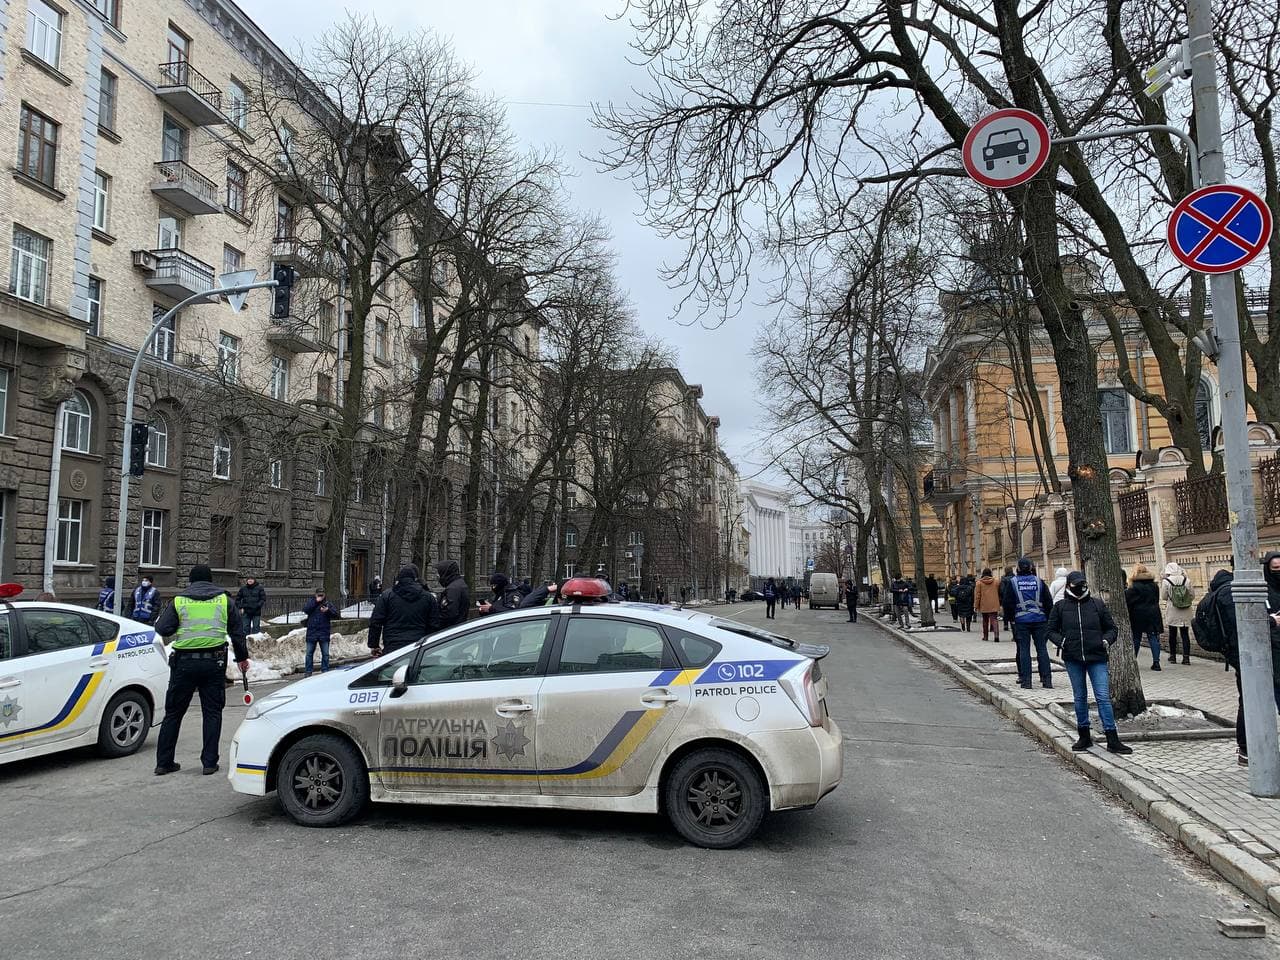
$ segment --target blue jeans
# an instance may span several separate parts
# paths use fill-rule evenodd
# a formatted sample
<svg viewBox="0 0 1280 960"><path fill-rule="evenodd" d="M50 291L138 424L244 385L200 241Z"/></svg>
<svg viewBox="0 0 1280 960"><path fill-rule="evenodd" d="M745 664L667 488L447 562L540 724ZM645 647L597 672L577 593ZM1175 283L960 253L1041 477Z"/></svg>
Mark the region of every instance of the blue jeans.
<svg viewBox="0 0 1280 960"><path fill-rule="evenodd" d="M316 646L319 645L321 653L321 672L328 672L330 664L329 658L330 648L330 640L326 638L316 640L306 639L305 666L304 676L310 676L313 672L313 663Z"/></svg>
<svg viewBox="0 0 1280 960"><path fill-rule="evenodd" d="M1158 664L1160 659L1161 647L1161 639L1159 634L1155 632L1145 633L1153 658L1153 663ZM1139 653L1142 645L1142 639L1144 634L1139 632L1134 632L1133 636L1134 650L1135 656Z"/></svg>
<svg viewBox="0 0 1280 960"><path fill-rule="evenodd" d="M246 633L257 633L261 632L261 611L255 612L242 611L242 617Z"/></svg>
<svg viewBox="0 0 1280 960"><path fill-rule="evenodd" d="M1043 684L1050 684L1052 679L1051 666L1047 648L1047 622L1031 623L1015 623L1012 628L1017 646L1017 664L1020 683L1031 684L1031 644L1034 639L1037 658L1038 671Z"/></svg>
<svg viewBox="0 0 1280 960"><path fill-rule="evenodd" d="M1107 662L1084 663L1068 660L1064 662L1072 687L1077 726L1081 728L1088 728L1090 724L1088 705L1088 687L1085 679L1092 685L1104 731L1114 731L1116 727L1109 692L1109 671Z"/></svg>

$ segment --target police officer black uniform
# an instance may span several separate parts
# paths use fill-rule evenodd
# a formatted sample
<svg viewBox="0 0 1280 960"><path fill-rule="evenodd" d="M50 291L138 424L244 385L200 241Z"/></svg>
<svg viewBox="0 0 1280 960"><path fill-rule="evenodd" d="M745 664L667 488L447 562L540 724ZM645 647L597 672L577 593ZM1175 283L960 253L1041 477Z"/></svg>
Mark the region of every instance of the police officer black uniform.
<svg viewBox="0 0 1280 960"><path fill-rule="evenodd" d="M200 694L203 738L201 757L203 775L210 775L218 771L222 712L225 706L227 639L229 635L240 670L247 670L249 663L246 636L241 616L227 592L212 583L212 572L207 565L195 565L190 571L188 588L176 597L156 621L155 630L163 637L173 637L169 653L170 677L165 704L165 712L158 738L156 775L161 776L181 769L175 761L175 750L182 720L195 692Z"/></svg>

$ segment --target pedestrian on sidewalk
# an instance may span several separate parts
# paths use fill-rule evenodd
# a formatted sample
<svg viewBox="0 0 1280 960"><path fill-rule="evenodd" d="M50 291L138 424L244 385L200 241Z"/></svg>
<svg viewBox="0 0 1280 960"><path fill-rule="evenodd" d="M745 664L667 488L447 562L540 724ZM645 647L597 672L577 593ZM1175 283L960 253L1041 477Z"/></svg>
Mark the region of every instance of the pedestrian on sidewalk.
<svg viewBox="0 0 1280 960"><path fill-rule="evenodd" d="M774 580L771 576L766 582L763 593L766 604L766 618L772 619L776 617L776 605L778 592L778 588Z"/></svg>
<svg viewBox="0 0 1280 960"><path fill-rule="evenodd" d="M260 633L261 627L261 613L266 601L266 593L264 587L253 577L248 577L236 593L235 604L241 615L247 634Z"/></svg>
<svg viewBox="0 0 1280 960"><path fill-rule="evenodd" d="M987 642L989 630L994 641L999 642L1000 638L999 617L1001 605L999 586L990 568L985 568L976 585L974 604L976 612L982 616L982 639Z"/></svg>
<svg viewBox="0 0 1280 960"><path fill-rule="evenodd" d="M318 645L321 653L321 672L328 672L330 664L331 621L338 616L338 611L327 599L323 588L317 588L312 596L304 605L303 612L306 616L304 676L309 677L313 674L314 654Z"/></svg>
<svg viewBox="0 0 1280 960"><path fill-rule="evenodd" d="M974 614L975 589L972 576L965 576L960 579L956 588L956 607L962 631L967 632L971 630Z"/></svg>
<svg viewBox="0 0 1280 960"><path fill-rule="evenodd" d="M1088 686L1092 685L1109 752L1130 755L1133 749L1120 742L1109 692L1109 649L1118 637L1116 625L1104 602L1090 596L1084 573L1072 572L1067 577L1063 599L1054 604L1049 616L1047 634L1063 661L1071 683L1079 738L1071 748L1076 751L1085 751L1093 745L1088 701Z"/></svg>
<svg viewBox="0 0 1280 960"><path fill-rule="evenodd" d="M1189 631L1195 603L1195 592L1186 574L1176 562L1170 561L1164 569L1161 584L1161 596L1164 602L1163 619L1168 629L1169 649L1168 664L1173 665L1177 663L1178 642L1180 633L1183 664L1189 664L1190 640Z"/></svg>
<svg viewBox="0 0 1280 960"><path fill-rule="evenodd" d="M97 610L109 613L113 613L114 599L116 586L115 577L112 575L105 578L103 587L101 588L95 608Z"/></svg>
<svg viewBox="0 0 1280 960"><path fill-rule="evenodd" d="M133 592L132 599L132 609L129 615L132 619L145 624L150 624L160 612L160 602L159 591L154 585L152 577L144 573L141 577L140 582Z"/></svg>
<svg viewBox="0 0 1280 960"><path fill-rule="evenodd" d="M801 609L802 588L797 584L792 590L794 605L797 610Z"/></svg>
<svg viewBox="0 0 1280 960"><path fill-rule="evenodd" d="M1027 689L1032 688L1031 647L1034 642L1040 679L1043 688L1052 689L1051 665L1047 648L1047 625L1048 615L1053 605L1047 584L1036 575L1034 563L1025 555L1018 560L1016 575L1008 580L1002 598L1006 622L1012 622L1015 641L1017 645L1017 661L1020 686Z"/></svg>
<svg viewBox="0 0 1280 960"><path fill-rule="evenodd" d="M958 622L958 618L956 592L959 584L958 578L953 575L948 582L946 589L946 596L953 622Z"/></svg>
<svg viewBox="0 0 1280 960"><path fill-rule="evenodd" d="M925 584L926 595L934 612L938 612L939 590L939 583L937 579L932 573L926 577Z"/></svg>
<svg viewBox="0 0 1280 960"><path fill-rule="evenodd" d="M1054 579L1049 585L1051 599L1055 604L1064 597L1066 581L1069 571L1064 567L1058 567L1055 571Z"/></svg>
<svg viewBox="0 0 1280 960"><path fill-rule="evenodd" d="M1000 597L1004 597L1009 584L1015 574L1013 565L1007 565L1000 580ZM1013 621L1006 607L1002 612L1005 631L1013 632Z"/></svg>
<svg viewBox="0 0 1280 960"><path fill-rule="evenodd" d="M857 596L856 589L852 579L847 579L844 584L845 590L845 604L849 615L848 622L856 623L858 619L856 606Z"/></svg>
<svg viewBox="0 0 1280 960"><path fill-rule="evenodd" d="M1160 638L1163 628L1160 606L1160 591L1155 583L1153 573L1142 563L1138 563L1134 569L1125 596L1131 627L1135 655L1139 652L1144 638L1148 641L1152 654L1152 671L1160 671L1161 642Z"/></svg>
<svg viewBox="0 0 1280 960"><path fill-rule="evenodd" d="M904 630L910 630L910 614L911 588L908 582L902 578L901 573L896 573L890 587L893 603L895 624Z"/></svg>

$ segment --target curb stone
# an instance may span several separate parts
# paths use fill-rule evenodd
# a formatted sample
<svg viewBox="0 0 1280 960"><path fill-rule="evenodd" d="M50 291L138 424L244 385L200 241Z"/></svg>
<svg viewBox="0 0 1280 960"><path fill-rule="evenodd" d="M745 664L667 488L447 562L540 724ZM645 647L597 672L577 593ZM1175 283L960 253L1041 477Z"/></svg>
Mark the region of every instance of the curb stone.
<svg viewBox="0 0 1280 960"><path fill-rule="evenodd" d="M1094 781L1121 799L1162 833L1177 842L1231 884L1266 907L1275 916L1280 918L1280 870L1213 830L1188 809L1171 799L1168 795L1131 774L1121 766L1091 752L1076 753L1070 749L1072 739L1037 713L1037 709L1007 690L973 674L957 660L874 617L865 618L937 666L1043 743Z"/></svg>

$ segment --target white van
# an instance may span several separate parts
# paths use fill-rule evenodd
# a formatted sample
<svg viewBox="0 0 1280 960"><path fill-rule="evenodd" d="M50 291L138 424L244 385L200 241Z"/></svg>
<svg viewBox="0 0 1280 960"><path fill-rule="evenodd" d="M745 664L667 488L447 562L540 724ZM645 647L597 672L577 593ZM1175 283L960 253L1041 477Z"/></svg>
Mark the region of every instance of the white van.
<svg viewBox="0 0 1280 960"><path fill-rule="evenodd" d="M813 573L810 578L809 589L809 603L810 609L814 609L827 606L838 610L840 605L840 591L839 582L835 573Z"/></svg>

